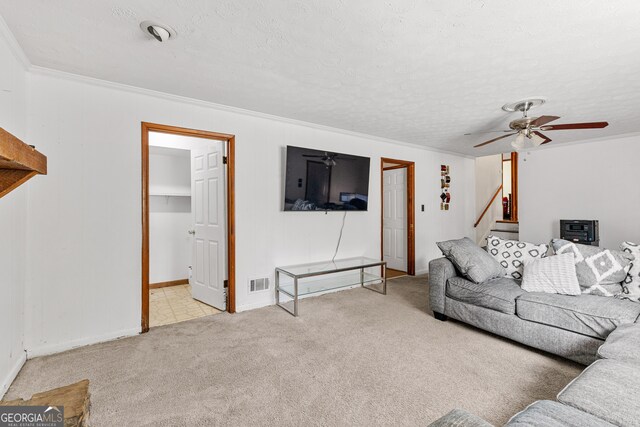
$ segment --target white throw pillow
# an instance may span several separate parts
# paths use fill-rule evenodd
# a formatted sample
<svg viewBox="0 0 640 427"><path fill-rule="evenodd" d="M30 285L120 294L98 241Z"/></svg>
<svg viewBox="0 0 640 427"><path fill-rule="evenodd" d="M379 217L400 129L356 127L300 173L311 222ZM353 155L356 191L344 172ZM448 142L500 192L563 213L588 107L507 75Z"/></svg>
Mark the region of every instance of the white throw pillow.
<svg viewBox="0 0 640 427"><path fill-rule="evenodd" d="M629 242L623 242L621 245L621 250L634 256L634 260L632 261L627 276L622 284L623 288L623 293L619 296L638 301L640 298L640 245Z"/></svg>
<svg viewBox="0 0 640 427"><path fill-rule="evenodd" d="M530 292L538 292L553 293L569 295L580 295L582 292L577 277L573 252L561 254L534 260L525 261L523 278L521 286L523 290Z"/></svg>
<svg viewBox="0 0 640 427"><path fill-rule="evenodd" d="M538 245L531 243L523 242L515 240L506 240L499 237L490 235L487 240L487 250L491 256L499 262L506 271L506 276L518 280L522 279L523 267L524 263L531 260L545 257L550 246L543 244Z"/></svg>

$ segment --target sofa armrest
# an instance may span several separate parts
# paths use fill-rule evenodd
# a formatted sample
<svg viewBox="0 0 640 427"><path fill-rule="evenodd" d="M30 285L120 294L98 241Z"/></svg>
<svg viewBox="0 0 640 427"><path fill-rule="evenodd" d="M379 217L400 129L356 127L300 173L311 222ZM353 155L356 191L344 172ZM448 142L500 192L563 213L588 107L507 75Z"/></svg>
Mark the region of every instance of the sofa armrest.
<svg viewBox="0 0 640 427"><path fill-rule="evenodd" d="M493 427L493 426L481 418L463 410L458 409L454 409L444 416L430 424L428 427Z"/></svg>
<svg viewBox="0 0 640 427"><path fill-rule="evenodd" d="M430 305L434 313L444 314L445 306L445 298L446 284L449 279L457 276L457 272L452 262L443 257L429 261L429 271L428 278L430 289Z"/></svg>

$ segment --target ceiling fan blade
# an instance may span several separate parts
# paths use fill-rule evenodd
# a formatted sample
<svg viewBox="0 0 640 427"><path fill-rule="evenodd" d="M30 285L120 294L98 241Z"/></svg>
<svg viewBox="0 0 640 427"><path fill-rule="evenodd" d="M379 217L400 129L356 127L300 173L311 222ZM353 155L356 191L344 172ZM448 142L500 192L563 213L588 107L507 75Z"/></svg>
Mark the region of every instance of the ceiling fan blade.
<svg viewBox="0 0 640 427"><path fill-rule="evenodd" d="M544 125L560 118L559 116L540 116L529 125L532 127L538 127Z"/></svg>
<svg viewBox="0 0 640 427"><path fill-rule="evenodd" d="M512 128L508 130L500 130L488 131L484 131L469 133L463 134L466 136L480 134L496 133L509 132L513 132Z"/></svg>
<svg viewBox="0 0 640 427"><path fill-rule="evenodd" d="M533 144L537 146L545 144L552 141L552 140L543 134L537 131L533 131L532 134L536 135L539 139L535 140Z"/></svg>
<svg viewBox="0 0 640 427"><path fill-rule="evenodd" d="M509 133L511 134L504 135L490 140L474 146L474 148L478 148L496 141L516 134L517 133Z"/></svg>
<svg viewBox="0 0 640 427"><path fill-rule="evenodd" d="M608 122L590 122L586 123L582 123L564 124L541 126L540 130L548 131L551 130L561 130L584 129L592 129L603 128L608 126Z"/></svg>

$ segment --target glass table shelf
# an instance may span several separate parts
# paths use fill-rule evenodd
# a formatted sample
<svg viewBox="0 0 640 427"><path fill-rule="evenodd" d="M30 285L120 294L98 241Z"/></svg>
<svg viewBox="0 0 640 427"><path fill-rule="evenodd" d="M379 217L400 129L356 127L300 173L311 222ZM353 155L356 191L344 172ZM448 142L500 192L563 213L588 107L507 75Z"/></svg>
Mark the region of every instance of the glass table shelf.
<svg viewBox="0 0 640 427"><path fill-rule="evenodd" d="M381 283L384 279L379 275L371 274L365 272L362 280L359 272L344 275L331 277L314 278L308 281L300 282L298 286L298 295L303 296L315 293L351 286L364 284ZM293 298L295 297L294 282L283 284L279 284L279 291L284 293Z"/></svg>
<svg viewBox="0 0 640 427"><path fill-rule="evenodd" d="M346 259L278 267L276 269L276 304L295 316L298 316L298 307L299 297L321 292L357 285L386 295L386 262L366 257L355 257ZM280 292L293 299L293 310L291 310L280 301ZM383 274L375 274L364 270L373 268L378 266ZM382 284L382 291L370 286L374 284Z"/></svg>

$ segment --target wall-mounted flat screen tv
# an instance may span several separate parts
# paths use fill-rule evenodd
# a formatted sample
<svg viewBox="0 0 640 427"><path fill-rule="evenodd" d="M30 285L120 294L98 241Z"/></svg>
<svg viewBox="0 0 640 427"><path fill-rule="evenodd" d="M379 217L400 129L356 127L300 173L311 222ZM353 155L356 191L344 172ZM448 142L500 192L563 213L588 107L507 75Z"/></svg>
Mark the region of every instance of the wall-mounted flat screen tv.
<svg viewBox="0 0 640 427"><path fill-rule="evenodd" d="M291 146L287 146L285 184L284 211L315 211L342 210L366 211L368 207L368 195L370 164L370 158L340 153Z"/></svg>

